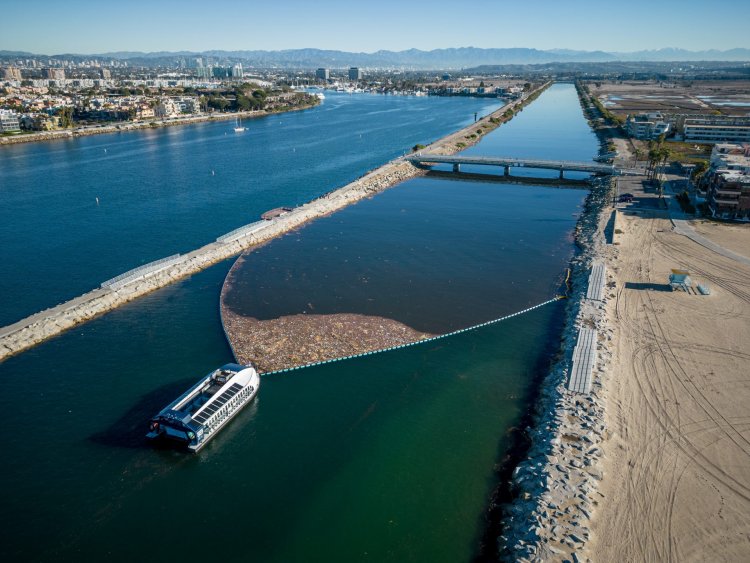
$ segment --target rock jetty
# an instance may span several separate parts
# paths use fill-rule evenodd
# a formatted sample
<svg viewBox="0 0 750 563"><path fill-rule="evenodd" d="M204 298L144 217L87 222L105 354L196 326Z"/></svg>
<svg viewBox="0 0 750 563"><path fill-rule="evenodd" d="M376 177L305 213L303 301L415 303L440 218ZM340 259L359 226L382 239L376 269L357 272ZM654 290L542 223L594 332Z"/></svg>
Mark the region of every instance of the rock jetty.
<svg viewBox="0 0 750 563"><path fill-rule="evenodd" d="M426 173L402 158L397 158L354 181L273 219L249 234L227 242L216 241L191 252L166 267L116 289L100 288L0 329L0 361L62 332L153 291L198 272L212 265L298 227L311 220L334 212L365 197L369 197L406 180ZM546 82L524 99L515 101L482 118L475 123L443 138L422 149L440 154L452 154L479 141L482 136L509 119L526 104L532 101L552 83Z"/></svg>
<svg viewBox="0 0 750 563"><path fill-rule="evenodd" d="M570 292L560 358L542 384L533 425L524 429L530 445L525 457L514 470L510 486L514 500L504 507L503 534L497 541L503 561L588 561L586 549L591 534L590 523L598 505L606 500L598 490L598 484L604 476L600 462L605 455L603 443L607 436L603 382L608 375L612 352L609 345L614 330L607 324L606 303L615 297L612 275L608 275L603 301L586 300L586 294L591 263L603 255L604 227L609 217L605 210L606 202L610 200L611 187L607 179L594 189L588 197L585 211L576 229L576 240L579 250L571 265ZM570 392L567 387L578 330L582 327L596 328L599 336L597 363L593 370L591 392L587 395Z"/></svg>

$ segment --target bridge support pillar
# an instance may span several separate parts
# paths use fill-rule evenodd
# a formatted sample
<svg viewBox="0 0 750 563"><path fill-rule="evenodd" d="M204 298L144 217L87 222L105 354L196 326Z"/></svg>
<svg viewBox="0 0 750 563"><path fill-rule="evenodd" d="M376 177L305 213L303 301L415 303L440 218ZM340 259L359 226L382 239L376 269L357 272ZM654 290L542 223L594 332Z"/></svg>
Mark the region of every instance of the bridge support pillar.
<svg viewBox="0 0 750 563"><path fill-rule="evenodd" d="M564 171L561 167L559 174L559 179L564 179Z"/></svg>
<svg viewBox="0 0 750 563"><path fill-rule="evenodd" d="M510 174L510 166L506 165L505 167L504 165L504 176L509 176Z"/></svg>
<svg viewBox="0 0 750 563"><path fill-rule="evenodd" d="M460 172L460 164L458 163L454 163L453 166L453 172L457 173Z"/></svg>

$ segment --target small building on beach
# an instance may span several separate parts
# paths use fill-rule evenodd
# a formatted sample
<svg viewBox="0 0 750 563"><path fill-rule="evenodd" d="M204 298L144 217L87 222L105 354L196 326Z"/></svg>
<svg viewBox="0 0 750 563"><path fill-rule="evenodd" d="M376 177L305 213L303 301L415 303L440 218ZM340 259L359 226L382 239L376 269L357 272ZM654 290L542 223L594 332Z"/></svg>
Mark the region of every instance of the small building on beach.
<svg viewBox="0 0 750 563"><path fill-rule="evenodd" d="M692 281L689 272L677 269L672 269L669 278L669 284L672 290L681 289L687 292L692 286Z"/></svg>

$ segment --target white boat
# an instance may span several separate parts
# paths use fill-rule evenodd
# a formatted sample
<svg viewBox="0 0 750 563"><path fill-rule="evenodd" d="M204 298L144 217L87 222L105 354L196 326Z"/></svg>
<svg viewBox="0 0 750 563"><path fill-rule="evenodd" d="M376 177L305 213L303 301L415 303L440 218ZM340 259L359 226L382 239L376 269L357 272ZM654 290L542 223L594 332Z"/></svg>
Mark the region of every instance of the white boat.
<svg viewBox="0 0 750 563"><path fill-rule="evenodd" d="M168 440L183 446L193 452L197 452L210 440L257 395L260 384L260 377L254 366L229 363L213 371L157 414L150 422L149 431L146 437L151 440Z"/></svg>
<svg viewBox="0 0 750 563"><path fill-rule="evenodd" d="M247 128L241 125L241 121L238 117L235 122L234 131L237 132L242 132L246 131Z"/></svg>
<svg viewBox="0 0 750 563"><path fill-rule="evenodd" d="M316 92L318 93L314 93L315 96L321 100L323 100L325 99L325 95L321 92Z"/></svg>

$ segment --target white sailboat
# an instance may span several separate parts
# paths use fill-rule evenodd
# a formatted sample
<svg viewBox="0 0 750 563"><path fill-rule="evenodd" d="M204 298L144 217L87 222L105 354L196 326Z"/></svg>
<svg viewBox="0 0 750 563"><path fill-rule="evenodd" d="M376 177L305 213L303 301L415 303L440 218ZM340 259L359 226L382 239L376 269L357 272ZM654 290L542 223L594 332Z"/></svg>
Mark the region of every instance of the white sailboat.
<svg viewBox="0 0 750 563"><path fill-rule="evenodd" d="M246 131L247 128L241 125L241 120L237 117L235 121L234 131L238 133Z"/></svg>

